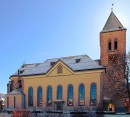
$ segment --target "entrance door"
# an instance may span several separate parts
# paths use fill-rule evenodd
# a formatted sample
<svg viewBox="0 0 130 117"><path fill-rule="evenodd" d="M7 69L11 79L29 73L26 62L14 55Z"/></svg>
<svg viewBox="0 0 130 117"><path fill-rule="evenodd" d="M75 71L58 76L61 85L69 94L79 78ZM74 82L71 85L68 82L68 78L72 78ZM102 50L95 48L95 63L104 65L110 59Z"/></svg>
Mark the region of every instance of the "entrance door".
<svg viewBox="0 0 130 117"><path fill-rule="evenodd" d="M60 103L56 103L56 110L62 110L63 109L62 105L63 107L62 102L58 102Z"/></svg>
<svg viewBox="0 0 130 117"><path fill-rule="evenodd" d="M55 110L62 110L62 108L61 103L57 103L57 109Z"/></svg>

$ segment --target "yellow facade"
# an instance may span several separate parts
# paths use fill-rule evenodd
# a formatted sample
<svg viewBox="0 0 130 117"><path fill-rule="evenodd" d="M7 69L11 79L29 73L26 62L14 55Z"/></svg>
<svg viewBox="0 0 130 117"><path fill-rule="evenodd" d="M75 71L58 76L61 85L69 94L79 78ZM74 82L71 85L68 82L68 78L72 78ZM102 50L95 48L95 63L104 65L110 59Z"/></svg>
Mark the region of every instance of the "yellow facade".
<svg viewBox="0 0 130 117"><path fill-rule="evenodd" d="M97 107L101 100L101 78L100 80L101 73L105 70L103 69L95 70L81 71L75 72L71 70L68 66L63 63L64 62L59 61L56 65L51 68L45 75L41 75L25 76L21 77L23 81L23 89L25 96L25 107L28 108L33 109L34 107L39 108L37 105L37 90L40 85L42 87L43 101L42 99L43 104L42 107L47 107L47 88L48 86L52 86L52 101L58 100L57 99L57 86L60 85L62 86L62 90L63 110L68 109L72 109L77 106L78 106L78 89L80 84L84 84L85 88L85 106L91 108L92 108L90 105L90 87L92 83L95 83L97 87L97 101L96 105ZM67 89L69 84L72 84L73 86L73 96L74 94L73 101L73 106L68 106L67 103ZM32 87L33 89L33 107L28 107L28 91L29 87ZM59 65L62 66L62 73L58 74L57 72L57 68ZM18 77L11 77L11 79L18 79ZM20 107L19 104L20 102L21 104L20 99L19 101L16 105ZM10 107L11 107L15 104L10 103ZM12 95L8 95L10 94L7 95L10 99ZM6 106L7 108L7 103Z"/></svg>
<svg viewBox="0 0 130 117"><path fill-rule="evenodd" d="M7 110L20 109L24 107L23 99L24 101L23 97L24 99L24 95L22 94L9 94L11 95L6 95L5 102L5 107L9 109ZM14 100L14 98L15 98L15 99Z"/></svg>

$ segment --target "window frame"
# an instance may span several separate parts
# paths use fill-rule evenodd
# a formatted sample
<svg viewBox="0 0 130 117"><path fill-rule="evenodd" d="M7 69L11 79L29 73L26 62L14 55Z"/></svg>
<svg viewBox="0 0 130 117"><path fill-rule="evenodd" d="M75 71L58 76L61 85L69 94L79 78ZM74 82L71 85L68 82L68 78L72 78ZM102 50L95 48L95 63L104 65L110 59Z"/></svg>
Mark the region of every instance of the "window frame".
<svg viewBox="0 0 130 117"><path fill-rule="evenodd" d="M108 40L108 51L111 51L112 49L112 41L110 40Z"/></svg>
<svg viewBox="0 0 130 117"><path fill-rule="evenodd" d="M9 97L7 97L7 108L9 108Z"/></svg>
<svg viewBox="0 0 130 117"><path fill-rule="evenodd" d="M114 50L118 50L118 42L116 38L114 41Z"/></svg>
<svg viewBox="0 0 130 117"><path fill-rule="evenodd" d="M38 86L37 91L37 106L42 106L43 104L43 92L41 91L43 91L41 86ZM40 104L41 101L42 104Z"/></svg>
<svg viewBox="0 0 130 117"><path fill-rule="evenodd" d="M95 83L91 83L90 88L90 105L92 106L96 106L97 104L97 84ZM95 99L93 99L94 96ZM95 89L94 90L94 88L95 88Z"/></svg>
<svg viewBox="0 0 130 117"><path fill-rule="evenodd" d="M79 85L79 88L78 88L78 104L79 106L85 106L85 85L82 83ZM82 98L83 98L83 104L82 105L80 101L82 101ZM80 97L80 93L83 97ZM83 90L81 86L83 86ZM82 95L81 93L83 93ZM82 91L84 91L82 92ZM81 89L80 88L81 88ZM81 92L80 92L81 91Z"/></svg>
<svg viewBox="0 0 130 117"><path fill-rule="evenodd" d="M61 85L58 85L57 88L57 99L61 99L62 101L63 90ZM60 96L61 96L61 97L60 98Z"/></svg>
<svg viewBox="0 0 130 117"><path fill-rule="evenodd" d="M14 95L14 108L16 108L16 97Z"/></svg>
<svg viewBox="0 0 130 117"><path fill-rule="evenodd" d="M33 105L33 87L30 86L28 89L28 107L32 107Z"/></svg>
<svg viewBox="0 0 130 117"><path fill-rule="evenodd" d="M72 84L69 84L67 90L67 106L74 106L73 105L73 101L74 95L73 89L74 89ZM69 99L70 101L72 98L72 102L71 101L72 104L70 105L69 103ZM71 98L70 99L71 96L69 96L70 94L70 92L72 96L73 97ZM72 90L68 90L71 88L72 88Z"/></svg>
<svg viewBox="0 0 130 117"><path fill-rule="evenodd" d="M63 73L63 69L62 65L59 65L57 68L57 74L59 74Z"/></svg>
<svg viewBox="0 0 130 117"><path fill-rule="evenodd" d="M47 88L47 106L52 106L52 91L52 86L50 84ZM49 102L49 98L50 98L50 102L51 101L49 104L48 100ZM51 99L50 97L48 96L51 96ZM49 94L50 92L51 94Z"/></svg>
<svg viewBox="0 0 130 117"><path fill-rule="evenodd" d="M11 93L14 89L14 81L12 81L14 80L10 81L10 91Z"/></svg>

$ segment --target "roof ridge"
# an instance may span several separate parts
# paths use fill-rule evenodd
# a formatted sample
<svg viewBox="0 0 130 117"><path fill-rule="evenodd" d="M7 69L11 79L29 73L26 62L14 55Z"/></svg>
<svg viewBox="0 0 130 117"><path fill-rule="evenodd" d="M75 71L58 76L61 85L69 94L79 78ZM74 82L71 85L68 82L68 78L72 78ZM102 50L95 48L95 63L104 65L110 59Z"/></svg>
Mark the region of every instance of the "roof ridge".
<svg viewBox="0 0 130 117"><path fill-rule="evenodd" d="M85 56L90 57L88 55L84 54L85 55L81 55L69 56L56 58L47 59L46 61L56 59L63 59L75 57L81 56Z"/></svg>

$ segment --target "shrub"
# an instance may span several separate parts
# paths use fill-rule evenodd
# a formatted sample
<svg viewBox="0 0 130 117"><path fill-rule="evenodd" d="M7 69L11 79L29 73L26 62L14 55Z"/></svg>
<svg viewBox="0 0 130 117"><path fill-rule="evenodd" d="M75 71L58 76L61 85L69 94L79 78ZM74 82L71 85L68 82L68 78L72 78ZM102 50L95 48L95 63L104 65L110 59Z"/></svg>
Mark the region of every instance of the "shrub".
<svg viewBox="0 0 130 117"><path fill-rule="evenodd" d="M12 116L10 117L31 117L32 116L32 112L30 110L18 109L16 111L15 109L12 113Z"/></svg>

